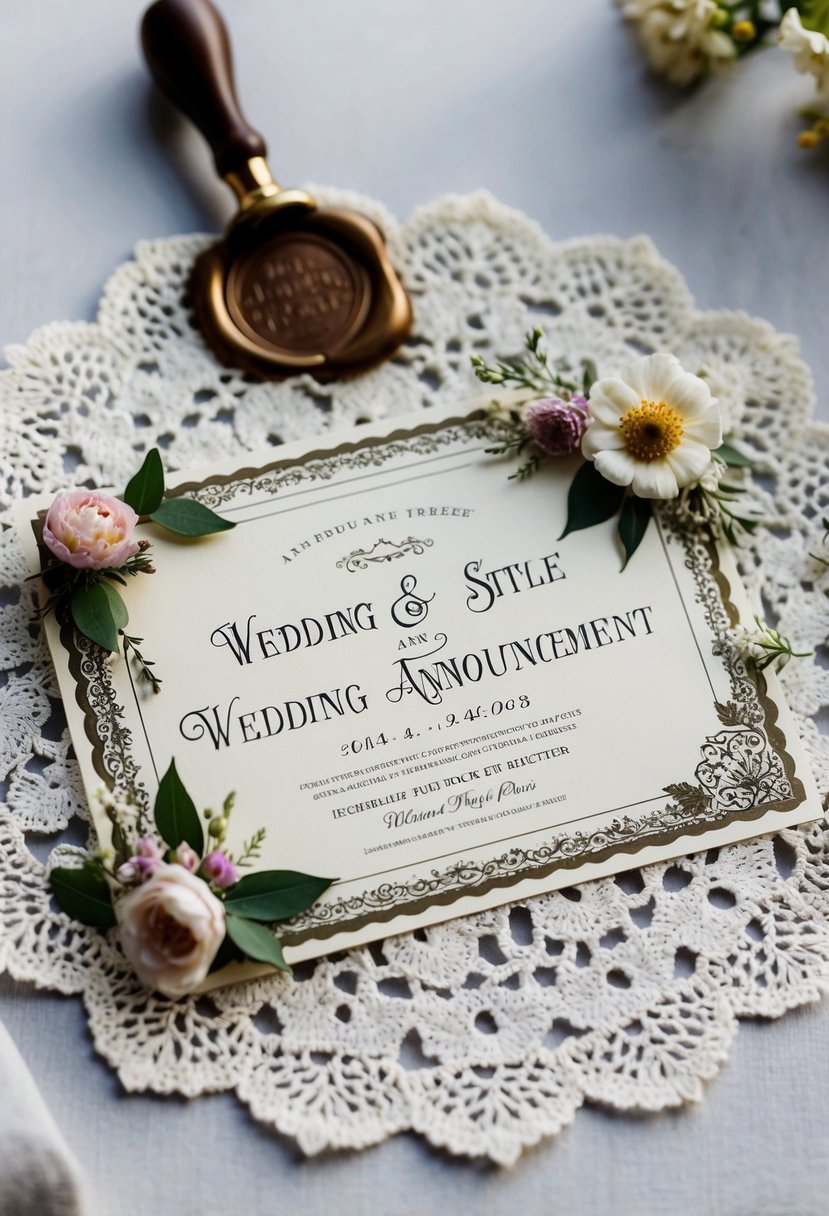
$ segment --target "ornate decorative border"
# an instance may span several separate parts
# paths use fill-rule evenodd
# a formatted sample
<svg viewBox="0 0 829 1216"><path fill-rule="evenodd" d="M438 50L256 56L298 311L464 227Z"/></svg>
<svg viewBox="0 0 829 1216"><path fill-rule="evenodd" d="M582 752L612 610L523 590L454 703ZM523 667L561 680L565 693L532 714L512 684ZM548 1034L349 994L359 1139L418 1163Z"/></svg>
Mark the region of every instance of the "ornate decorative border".
<svg viewBox="0 0 829 1216"><path fill-rule="evenodd" d="M618 853L634 854L648 847L669 844L682 835L699 836L713 825L727 825L739 819L750 823L773 810L784 812L797 807L807 796L777 722L778 712L761 673L753 678L729 642L728 629L739 620L729 582L720 567L716 546L686 532L668 509L657 520L663 546L678 542L684 550L684 563L691 573L707 625L714 639L714 653L720 655L728 672L733 700L714 707L724 729L705 739L700 749L703 758L694 773L697 783L681 782L664 789L671 799L662 806L638 816L625 815L592 832L558 833L548 842L527 850L514 848L496 858L483 861L462 860L413 882L384 883L370 892L315 907L295 919L281 937L285 944L298 944L311 938L320 939L405 915L416 915L435 905L447 905L474 889L476 894L510 886L527 879L541 880L556 870L571 870L588 862L597 864Z"/></svg>
<svg viewBox="0 0 829 1216"><path fill-rule="evenodd" d="M665 788L670 801L639 816L622 815L593 832L558 833L548 841L528 849L515 848L487 861L460 860L413 881L386 882L371 890L316 906L295 919L281 935L285 946L326 938L454 902L473 891L479 894L603 860L616 853L634 854L648 847L669 844L681 835L698 836L713 826L757 819L771 810L788 811L806 798L777 720L777 707L767 695L764 677L752 678L730 645L727 630L738 620L728 581L720 569L716 547L682 529L668 508L656 519L663 545L681 544L707 624L730 678L732 701L715 707L724 729L704 740L694 782L685 781ZM262 469L243 468L234 473L181 484L170 493L189 493L214 508L241 494L265 492L271 496L307 481L328 481L338 471L377 468L402 455L430 456L468 437L495 444L510 426L497 416L478 409L470 414L312 452L296 460L276 461ZM131 734L123 724L123 709L117 706L105 654L96 647L62 629L61 642L66 647L96 771L110 787L117 781L144 807L149 799L130 753Z"/></svg>
<svg viewBox="0 0 829 1216"><path fill-rule="evenodd" d="M298 459L277 461L260 469L242 468L230 474L212 476L200 482L186 482L167 490L168 497L188 493L214 510L239 494L263 492L272 496L308 481L328 481L341 470L357 471L378 467L402 455L428 456L438 454L465 436L496 444L510 438L514 424L481 408L466 415L456 416L437 423L427 423L409 430L400 429L383 436L371 436L355 442L346 442L335 448L311 451Z"/></svg>

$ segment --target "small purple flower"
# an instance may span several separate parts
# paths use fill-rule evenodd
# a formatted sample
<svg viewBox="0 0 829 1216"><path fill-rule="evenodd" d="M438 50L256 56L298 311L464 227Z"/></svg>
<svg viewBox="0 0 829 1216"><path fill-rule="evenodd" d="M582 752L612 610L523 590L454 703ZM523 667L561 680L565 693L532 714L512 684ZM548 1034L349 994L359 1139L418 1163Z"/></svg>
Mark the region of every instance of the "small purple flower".
<svg viewBox="0 0 829 1216"><path fill-rule="evenodd" d="M152 837L143 837L137 841L135 855L128 859L128 864L134 865L136 875L140 881L144 881L151 876L163 859L163 855L160 846Z"/></svg>
<svg viewBox="0 0 829 1216"><path fill-rule="evenodd" d="M238 880L238 872L236 867L222 851L214 850L206 856L201 864L200 873L207 881L220 888L224 888L234 885Z"/></svg>
<svg viewBox="0 0 829 1216"><path fill-rule="evenodd" d="M582 395L573 395L569 402L558 398L549 398L532 403L526 408L525 421L528 432L537 445L548 455L557 456L572 455L578 451L588 422L587 401Z"/></svg>

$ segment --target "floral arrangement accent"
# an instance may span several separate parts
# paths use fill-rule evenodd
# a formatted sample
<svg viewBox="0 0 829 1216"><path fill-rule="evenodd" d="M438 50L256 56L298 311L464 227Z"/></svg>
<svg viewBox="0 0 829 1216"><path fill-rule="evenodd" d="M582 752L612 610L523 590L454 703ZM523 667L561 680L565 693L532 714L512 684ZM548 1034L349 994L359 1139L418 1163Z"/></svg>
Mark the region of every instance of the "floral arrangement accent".
<svg viewBox="0 0 829 1216"><path fill-rule="evenodd" d="M738 508L745 487L724 480L728 469L750 465L749 458L723 439L720 405L703 379L684 370L673 354L659 353L640 358L616 375L598 379L592 361L584 360L581 385L563 376L561 367L553 367L542 344L543 332L537 327L526 336L524 357L489 365L478 355L471 358L475 374L483 383L516 388L523 398L493 405L512 425L512 432L502 444L489 450L495 455L530 453L513 477L522 480L533 473L546 456L570 456L580 453L586 458L575 474L569 493L567 522L561 537L618 516L618 536L624 552L623 569L643 539L652 516L654 501L672 501L677 515L714 535L737 541L741 533L754 531L757 522Z"/></svg>
<svg viewBox="0 0 829 1216"><path fill-rule="evenodd" d="M158 448L148 451L141 468L129 482L120 500L98 490L82 489L58 493L43 522L42 543L48 552L41 575L49 594L40 615L54 611L59 618L71 619L80 633L109 652L118 652L122 639L125 657L132 651L141 675L157 693L162 682L153 671L154 664L137 649L143 640L124 632L130 618L119 588L132 576L155 573L148 539L135 540L135 527L151 521L180 536L198 537L235 528L235 524L219 516L199 502L181 497L165 498L164 472Z"/></svg>
<svg viewBox="0 0 829 1216"><path fill-rule="evenodd" d="M741 10L758 10L759 4L736 5L727 7L712 0L617 0L625 19L635 24L638 40L650 67L676 85L687 86L710 71L731 63L738 55L756 43L759 37L756 24L746 17L738 14Z"/></svg>
<svg viewBox="0 0 829 1216"><path fill-rule="evenodd" d="M753 628L739 625L731 630L731 640L734 647L747 664L762 672L770 666L779 671L794 657L810 657L813 651L796 652L788 639L755 615Z"/></svg>
<svg viewBox="0 0 829 1216"><path fill-rule="evenodd" d="M160 783L153 810L157 835L147 831L139 814L136 835L130 844L128 824L136 821L135 808L126 800L103 794L103 806L113 826L111 847L77 867L55 867L50 874L51 890L60 908L78 922L105 930L119 926L121 946L141 983L173 999L193 992L210 973L233 961L251 960L290 972L279 941L266 925L291 918L311 906L335 880L287 870L260 871L240 876L260 853L266 830L259 829L236 856L224 847L235 795L228 795L218 816L208 809L199 815L172 762Z"/></svg>
<svg viewBox="0 0 829 1216"><path fill-rule="evenodd" d="M795 66L799 72L813 75L819 100L829 105L829 0L795 0L794 4L777 0L639 0L616 0L624 18L631 23L650 67L675 85L688 86L713 71L730 67L746 53L767 44L774 33L780 47L794 56ZM813 125L799 134L798 141L803 149L815 148L829 137L829 112L824 108L811 106L801 112Z"/></svg>
<svg viewBox="0 0 829 1216"><path fill-rule="evenodd" d="M569 488L567 521L561 536L604 522L618 514L617 532L624 554L623 571L644 537L656 502L668 504L680 521L702 529L713 539L725 538L733 544L756 529L757 520L739 512L736 505L745 488L725 481L728 469L750 467L750 459L723 438L720 405L703 379L684 370L673 354L659 353L640 358L614 376L599 378L592 360L583 360L580 386L562 374L567 368L552 365L543 344L543 331L537 327L526 335L523 357L490 365L477 355L470 360L480 382L516 390L506 402L495 400L491 408L511 425L511 435L487 452L496 455L530 455L511 477L520 481L534 474L545 457L585 456ZM796 652L788 639L755 616L755 628L739 626L731 631L732 645L745 662L760 672L773 665L778 671L793 657L808 657L812 652ZM829 519L824 519L825 537L829 535Z"/></svg>

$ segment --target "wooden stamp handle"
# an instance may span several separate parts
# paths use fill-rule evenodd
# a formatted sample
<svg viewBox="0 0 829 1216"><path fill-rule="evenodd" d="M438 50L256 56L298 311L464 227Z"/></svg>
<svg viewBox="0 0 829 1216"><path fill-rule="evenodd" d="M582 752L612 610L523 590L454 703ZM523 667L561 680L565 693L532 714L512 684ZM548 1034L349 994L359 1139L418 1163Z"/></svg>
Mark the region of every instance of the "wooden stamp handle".
<svg viewBox="0 0 829 1216"><path fill-rule="evenodd" d="M248 161L268 155L264 139L247 121L241 111L235 89L230 41L222 16L210 0L157 0L144 14L141 29L141 41L145 57L153 77L166 96L195 123L210 145L218 172L223 178L239 171Z"/></svg>

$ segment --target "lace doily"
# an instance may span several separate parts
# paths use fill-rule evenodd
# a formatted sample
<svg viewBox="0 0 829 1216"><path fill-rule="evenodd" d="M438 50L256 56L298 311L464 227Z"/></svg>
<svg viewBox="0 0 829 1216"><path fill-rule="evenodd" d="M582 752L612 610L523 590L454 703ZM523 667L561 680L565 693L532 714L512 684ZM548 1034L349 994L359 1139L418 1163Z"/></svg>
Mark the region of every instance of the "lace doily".
<svg viewBox="0 0 829 1216"><path fill-rule="evenodd" d="M416 306L416 328L398 356L366 377L323 386L305 378L265 385L215 363L194 328L185 290L188 267L206 238L193 236L142 243L106 287L95 324L51 324L8 352L10 369L0 375L2 549L0 751L7 802L0 814L0 965L17 978L84 998L96 1047L130 1089L189 1095L233 1088L255 1117L294 1137L305 1151L367 1146L409 1126L450 1151L511 1163L523 1148L567 1125L585 1099L621 1109L656 1110L697 1098L722 1064L741 1015L774 1016L817 997L829 984L829 829L825 823L621 875L301 966L292 980L276 976L173 1004L138 987L116 941L73 924L51 905L43 866L26 845L34 832L57 838L57 855L67 855L71 818L86 814L48 654L31 625L31 594L7 509L21 495L76 483L125 484L146 448L159 444L171 469L365 420L465 398L477 391L469 356L518 353L526 329L540 323L555 355L593 358L604 375L640 352L670 348L689 370L703 372L727 408L731 429L757 452L760 484L753 495L768 520L741 558L747 581L786 634L825 660L792 662L782 676L824 796L829 789L829 748L815 721L828 702L829 571L821 518L829 514L829 427L811 423L812 389L795 340L741 314L696 312L682 278L645 239L592 238L554 246L534 224L485 195L442 199L418 211L401 227L372 201L322 190L325 201L359 208L381 223Z"/></svg>

